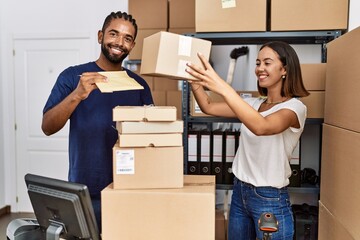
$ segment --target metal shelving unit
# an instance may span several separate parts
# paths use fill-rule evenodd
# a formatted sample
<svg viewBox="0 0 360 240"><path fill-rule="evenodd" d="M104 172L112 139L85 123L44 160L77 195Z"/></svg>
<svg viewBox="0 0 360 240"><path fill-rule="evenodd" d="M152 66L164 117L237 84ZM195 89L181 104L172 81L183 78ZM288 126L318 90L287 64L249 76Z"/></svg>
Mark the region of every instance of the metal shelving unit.
<svg viewBox="0 0 360 240"><path fill-rule="evenodd" d="M321 44L322 56L321 55L322 62L326 62L326 44L331 41L341 36L341 30L334 30L332 31L311 31L289 32L250 32L206 33L187 33L186 36L189 36L204 39L211 41L213 45L233 45L256 44L256 45L265 43L269 41L284 41L290 44ZM182 96L182 115L184 123L183 143L184 149L184 169L187 169L188 151L188 143L187 138L189 126L194 123L215 123L219 122L223 123L230 122L239 122L239 120L235 118L207 117L198 117L190 116L190 87L187 81L183 81ZM318 194L320 191L319 186L303 186L299 187L290 187L288 191L298 193L311 193ZM311 124L320 125L323 123L323 119L307 119L305 124ZM217 184L217 189L231 189L232 185L221 184Z"/></svg>

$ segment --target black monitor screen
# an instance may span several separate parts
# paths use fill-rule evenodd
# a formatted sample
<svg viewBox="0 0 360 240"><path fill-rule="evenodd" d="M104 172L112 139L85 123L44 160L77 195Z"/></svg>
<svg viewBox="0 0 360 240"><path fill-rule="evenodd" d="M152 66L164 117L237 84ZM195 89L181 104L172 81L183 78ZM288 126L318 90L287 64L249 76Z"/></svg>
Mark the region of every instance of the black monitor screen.
<svg viewBox="0 0 360 240"><path fill-rule="evenodd" d="M36 218L41 228L43 228L46 233L46 239L57 239L60 237L66 239L91 239L98 240L100 237L88 189L86 185L30 174L26 174L25 179L29 196Z"/></svg>

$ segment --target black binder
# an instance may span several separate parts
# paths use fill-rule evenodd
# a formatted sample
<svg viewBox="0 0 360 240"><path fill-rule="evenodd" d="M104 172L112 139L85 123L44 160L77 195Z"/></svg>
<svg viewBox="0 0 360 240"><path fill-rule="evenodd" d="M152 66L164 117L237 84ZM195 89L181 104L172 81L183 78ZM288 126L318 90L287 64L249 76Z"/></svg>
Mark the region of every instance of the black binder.
<svg viewBox="0 0 360 240"><path fill-rule="evenodd" d="M234 179L234 175L232 171L232 164L239 144L239 140L240 132L236 131L225 131L224 135L225 141L224 140L225 145L225 149L224 168L224 184L233 184Z"/></svg>
<svg viewBox="0 0 360 240"><path fill-rule="evenodd" d="M200 140L198 131L193 130L189 130L188 133L188 151L187 170L187 174L194 175L199 175L200 173L199 151L199 140Z"/></svg>
<svg viewBox="0 0 360 240"><path fill-rule="evenodd" d="M210 155L211 147L210 143L211 135L210 131L204 130L203 130L199 132L200 144L198 155L200 155L200 174L203 175L209 175L211 174Z"/></svg>
<svg viewBox="0 0 360 240"><path fill-rule="evenodd" d="M290 161L290 165L292 173L289 179L290 182L289 187L300 187L301 183L301 168L300 163L301 165L300 150L300 141L299 141L292 154L291 160Z"/></svg>
<svg viewBox="0 0 360 240"><path fill-rule="evenodd" d="M223 131L219 130L215 130L212 132L211 143L211 159L210 157L211 165L211 175L215 175L216 180L216 184L223 184L223 180L224 156L224 139L223 135L224 135Z"/></svg>

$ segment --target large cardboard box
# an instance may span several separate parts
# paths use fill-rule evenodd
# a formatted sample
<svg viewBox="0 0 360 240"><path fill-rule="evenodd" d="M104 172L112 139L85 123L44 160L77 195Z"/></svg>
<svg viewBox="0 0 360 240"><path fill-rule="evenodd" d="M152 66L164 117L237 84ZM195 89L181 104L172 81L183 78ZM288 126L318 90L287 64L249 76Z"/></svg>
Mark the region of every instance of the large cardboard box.
<svg viewBox="0 0 360 240"><path fill-rule="evenodd" d="M176 115L177 109L172 106L116 106L113 110L113 121L176 121Z"/></svg>
<svg viewBox="0 0 360 240"><path fill-rule="evenodd" d="M112 184L101 192L102 206L102 240L108 240L121 239L125 240L134 239L179 240L215 240L215 176L184 175L184 187L179 189L162 189L140 190L114 190Z"/></svg>
<svg viewBox="0 0 360 240"><path fill-rule="evenodd" d="M159 147L163 147L182 146L183 141L182 138L182 134L180 133L155 133L151 134L119 134L118 137L118 146L123 147L147 147L152 146Z"/></svg>
<svg viewBox="0 0 360 240"><path fill-rule="evenodd" d="M338 127L326 124L323 124L323 130L322 149L320 199L322 203L331 213L338 222L356 239L360 239L360 219L357 213L360 213L360 193L358 185L360 178L359 171L360 173L360 153L359 149L360 143L360 133L348 130ZM321 216L320 219L320 226L325 227L321 221Z"/></svg>
<svg viewBox="0 0 360 240"><path fill-rule="evenodd" d="M137 189L160 188L183 188L183 147L151 147L129 148L122 148L115 145L113 149L113 185L114 189Z"/></svg>
<svg viewBox="0 0 360 240"><path fill-rule="evenodd" d="M271 0L271 18L270 22L271 26L271 31L292 31L315 30L331 30L348 29L348 14L349 0L319 0L315 1L311 0Z"/></svg>
<svg viewBox="0 0 360 240"><path fill-rule="evenodd" d="M140 74L168 77L174 79L190 79L197 80L184 70L187 68L186 63L191 62L195 64L203 65L197 55L198 53L202 53L206 59L209 59L211 47L211 43L210 41L168 32L161 31L144 39L143 46L141 70Z"/></svg>
<svg viewBox="0 0 360 240"><path fill-rule="evenodd" d="M123 122L117 121L116 124L116 128L120 134L139 134L139 133L143 134L160 133L182 133L184 129L183 130L184 125L182 120L176 120L178 121L166 122Z"/></svg>
<svg viewBox="0 0 360 240"><path fill-rule="evenodd" d="M326 70L326 63L318 63L316 64L301 64L301 69L303 81L305 88L309 91L325 91Z"/></svg>
<svg viewBox="0 0 360 240"><path fill-rule="evenodd" d="M154 90L157 91L167 91L178 90L179 83L177 83L181 80L173 80L166 77L153 77L154 81Z"/></svg>
<svg viewBox="0 0 360 240"><path fill-rule="evenodd" d="M135 44L134 48L131 51L128 58L130 59L128 60L141 60L142 56L143 44L143 42L145 38L154 34L161 31L165 31L167 30L163 28L160 28L156 29L138 29L137 38L136 36Z"/></svg>
<svg viewBox="0 0 360 240"><path fill-rule="evenodd" d="M353 240L358 239L351 235L347 230L327 208L323 205L321 201L319 203L319 223L318 236L318 240L330 240L334 239L335 240L340 239Z"/></svg>
<svg viewBox="0 0 360 240"><path fill-rule="evenodd" d="M164 106L168 105L166 103L166 91L152 91L152 95L155 106Z"/></svg>
<svg viewBox="0 0 360 240"><path fill-rule="evenodd" d="M325 91L309 91L310 93L310 95L306 97L300 98L300 99L307 107L307 118L324 118L325 97Z"/></svg>
<svg viewBox="0 0 360 240"><path fill-rule="evenodd" d="M195 28L195 0L169 0L169 28Z"/></svg>
<svg viewBox="0 0 360 240"><path fill-rule="evenodd" d="M168 29L168 0L129 0L128 3L129 14L131 14L136 21L139 29L152 29L159 28Z"/></svg>
<svg viewBox="0 0 360 240"><path fill-rule="evenodd" d="M232 0L228 1L212 0L196 0L195 15L195 26L196 32L235 32L244 31L242 32L251 31L266 31L266 5L267 1L261 0Z"/></svg>
<svg viewBox="0 0 360 240"><path fill-rule="evenodd" d="M325 99L324 122L330 124L358 132L360 132L360 112L358 109L358 101L357 97L360 91L360 74L358 74L360 67L360 45L358 44L360 41L360 27L359 27L343 35L327 44L327 53L326 84Z"/></svg>
<svg viewBox="0 0 360 240"><path fill-rule="evenodd" d="M177 119L182 119L182 91L167 91L166 94L166 105L169 106L174 106L178 109L177 114Z"/></svg>

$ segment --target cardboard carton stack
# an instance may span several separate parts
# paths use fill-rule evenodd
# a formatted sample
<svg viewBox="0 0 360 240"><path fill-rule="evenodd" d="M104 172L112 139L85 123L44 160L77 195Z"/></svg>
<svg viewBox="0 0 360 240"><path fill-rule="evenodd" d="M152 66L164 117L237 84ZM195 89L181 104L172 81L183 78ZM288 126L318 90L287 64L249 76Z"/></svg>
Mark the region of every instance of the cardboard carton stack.
<svg viewBox="0 0 360 240"><path fill-rule="evenodd" d="M183 122L176 119L176 107L164 106L150 106L146 107L132 106L118 106L113 109L113 119L116 123L116 127L119 133L119 139L113 148L113 183L102 191L102 236L103 240L119 239L214 239L215 233L215 180L213 176L183 176L183 149L182 142Z"/></svg>
<svg viewBox="0 0 360 240"><path fill-rule="evenodd" d="M327 49L325 105L322 148L320 197L319 210L319 239L360 239L360 233L358 213L360 212L360 191L358 185L360 181L359 173L360 169L360 153L359 149L360 143L360 113L357 106L358 99L357 96L360 90L360 75L356 74L359 70L360 66L360 60L359 56L360 48L360 27L345 34L329 43Z"/></svg>

